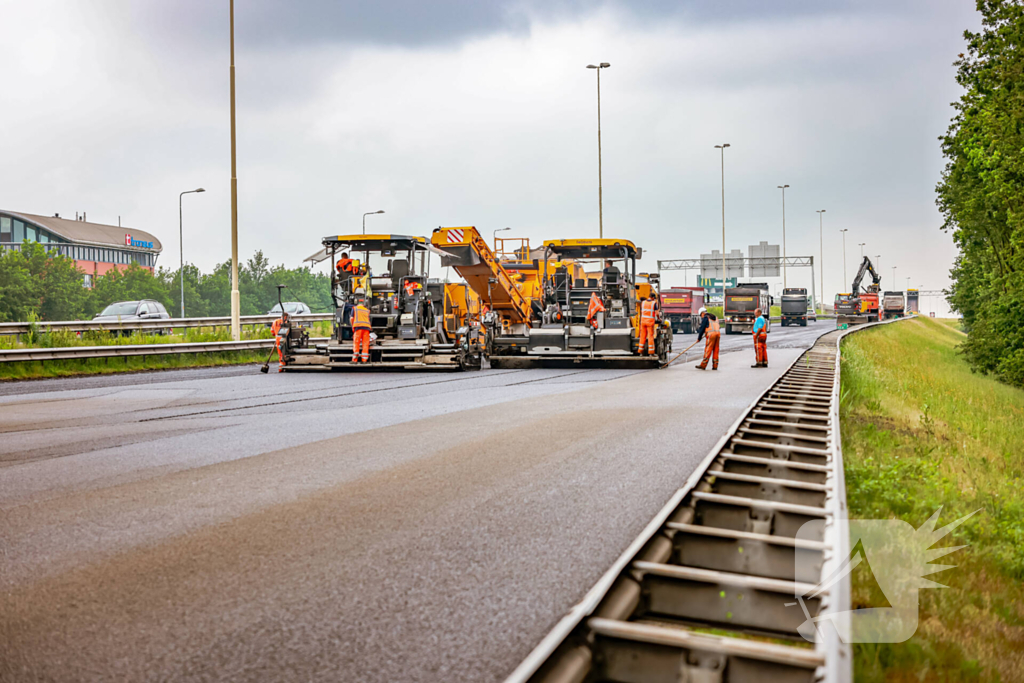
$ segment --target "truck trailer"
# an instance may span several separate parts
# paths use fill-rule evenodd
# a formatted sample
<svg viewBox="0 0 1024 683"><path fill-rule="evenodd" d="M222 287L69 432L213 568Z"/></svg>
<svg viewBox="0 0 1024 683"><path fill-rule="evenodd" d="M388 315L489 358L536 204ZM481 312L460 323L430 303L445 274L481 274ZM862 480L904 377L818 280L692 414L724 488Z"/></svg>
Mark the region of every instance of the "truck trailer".
<svg viewBox="0 0 1024 683"><path fill-rule="evenodd" d="M724 316L725 334L751 333L753 331L754 313L757 308L761 309L766 319L770 319L770 310L771 300L768 283L741 283L737 287L725 289Z"/></svg>
<svg viewBox="0 0 1024 683"><path fill-rule="evenodd" d="M792 324L803 326L807 325L809 302L806 288L784 288L781 302L781 326L788 326Z"/></svg>
<svg viewBox="0 0 1024 683"><path fill-rule="evenodd" d="M916 289L908 289L906 297L906 314L919 314L919 291Z"/></svg>
<svg viewBox="0 0 1024 683"><path fill-rule="evenodd" d="M704 306L704 289L700 287L676 287L660 291L661 305L664 316L669 322L674 333L690 334L694 332L699 324L699 309Z"/></svg>

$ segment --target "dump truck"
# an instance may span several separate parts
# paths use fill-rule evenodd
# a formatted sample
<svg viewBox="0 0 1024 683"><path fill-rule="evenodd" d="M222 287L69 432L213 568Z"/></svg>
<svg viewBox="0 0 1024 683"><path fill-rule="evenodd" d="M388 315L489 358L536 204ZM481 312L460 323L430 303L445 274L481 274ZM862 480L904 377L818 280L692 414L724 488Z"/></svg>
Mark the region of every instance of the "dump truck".
<svg viewBox="0 0 1024 683"><path fill-rule="evenodd" d="M481 368L483 345L480 298L464 283L451 283L429 278L429 253L433 248L424 236L388 235L342 235L322 238L323 249L306 260L315 263L329 258L332 265L331 292L335 308L331 336L327 342L299 348L287 347L285 370L375 368L474 370ZM369 308L372 331L369 363L353 363L351 314L360 300ZM349 254L345 270L336 267L343 254Z"/></svg>
<svg viewBox="0 0 1024 683"><path fill-rule="evenodd" d="M535 250L526 244L509 254L498 255L489 247L474 227L439 227L431 236L432 245L443 252L442 265L453 267L480 298L484 305L485 353L492 367L523 367L568 363L600 366L661 367L671 347L671 328L661 320L655 328L655 355L641 354L639 347L640 321L640 297L657 296L656 284L649 279L640 283L635 264L643 252L627 239L549 240ZM605 309L588 324L588 310L592 294L598 295Z"/></svg>
<svg viewBox="0 0 1024 683"><path fill-rule="evenodd" d="M885 291L882 300L882 313L883 319L890 319L903 317L905 313L905 308L904 293L901 291Z"/></svg>
<svg viewBox="0 0 1024 683"><path fill-rule="evenodd" d="M850 293L836 294L836 311L837 327L853 324L878 321L880 314L880 305L879 296L881 277L875 270L868 256L864 256L852 284ZM872 282L862 289L862 282L867 274L871 274Z"/></svg>
<svg viewBox="0 0 1024 683"><path fill-rule="evenodd" d="M809 305L809 301L806 288L784 288L781 300L780 310L781 326L788 326L792 324L803 326L807 325Z"/></svg>
<svg viewBox="0 0 1024 683"><path fill-rule="evenodd" d="M699 317L698 312L704 305L704 289L700 287L677 287L661 290L660 294L662 311L664 316L669 322L674 333L690 334L694 332L699 324Z"/></svg>
<svg viewBox="0 0 1024 683"><path fill-rule="evenodd" d="M735 287L725 289L724 318L725 334L751 333L753 329L755 309L760 308L768 320L770 313L771 299L767 283L740 283Z"/></svg>

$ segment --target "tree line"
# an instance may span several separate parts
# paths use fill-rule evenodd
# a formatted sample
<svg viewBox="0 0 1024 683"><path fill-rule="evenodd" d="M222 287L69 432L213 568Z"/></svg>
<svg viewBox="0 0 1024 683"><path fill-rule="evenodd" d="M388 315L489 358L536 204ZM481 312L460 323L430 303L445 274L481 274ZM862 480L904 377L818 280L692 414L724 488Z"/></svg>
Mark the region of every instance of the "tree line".
<svg viewBox="0 0 1024 683"><path fill-rule="evenodd" d="M977 7L983 18L980 32L965 31L966 49L955 62L958 83L965 89L958 102L954 102L955 114L947 133L940 139L947 163L937 189L937 203L944 217L943 229L951 232L960 252L950 273L953 281L948 298L953 309L962 315L968 337L961 348L972 367L1016 386L1024 386L1024 4L1019 0L977 0Z"/></svg>
<svg viewBox="0 0 1024 683"><path fill-rule="evenodd" d="M178 270L159 269L155 274L135 263L122 270L112 269L105 274L94 278L91 290L83 286L84 273L78 269L74 260L55 253L48 253L40 244L24 242L20 250L10 249L0 250L0 322L35 320L48 321L90 319L110 304L119 301L150 299L162 302L173 318L180 313L181 283ZM288 269L282 265L272 266L262 251L258 251L239 267L239 284L242 316L266 314L277 302L277 284L287 285L283 295L284 301L303 301L314 312L332 312L329 275L313 272L307 267ZM185 313L189 317L226 316L230 314L230 260L217 265L211 273L204 273L192 264L184 266Z"/></svg>

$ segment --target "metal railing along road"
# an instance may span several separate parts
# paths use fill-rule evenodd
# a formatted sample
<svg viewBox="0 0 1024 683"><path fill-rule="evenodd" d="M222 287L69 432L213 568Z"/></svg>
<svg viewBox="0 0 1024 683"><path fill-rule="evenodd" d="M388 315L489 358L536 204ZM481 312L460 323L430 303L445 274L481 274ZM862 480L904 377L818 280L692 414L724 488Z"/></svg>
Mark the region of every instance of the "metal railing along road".
<svg viewBox="0 0 1024 683"><path fill-rule="evenodd" d="M25 322L12 322L0 323L0 335L17 335L28 334L33 325L38 332L47 332L64 331L76 333L92 331L122 331L230 327L231 321L229 316L216 317L155 319L124 321L61 321L29 323ZM280 316L274 315L241 316L241 326L255 326L270 324ZM314 322L331 320L333 316L329 313L321 314L297 314L289 317L298 322Z"/></svg>
<svg viewBox="0 0 1024 683"><path fill-rule="evenodd" d="M270 349L274 344L273 338L251 340L156 344L117 344L101 346L13 349L0 349L0 363L15 362L110 358L121 357L209 353ZM310 338L310 343L325 343L328 338Z"/></svg>

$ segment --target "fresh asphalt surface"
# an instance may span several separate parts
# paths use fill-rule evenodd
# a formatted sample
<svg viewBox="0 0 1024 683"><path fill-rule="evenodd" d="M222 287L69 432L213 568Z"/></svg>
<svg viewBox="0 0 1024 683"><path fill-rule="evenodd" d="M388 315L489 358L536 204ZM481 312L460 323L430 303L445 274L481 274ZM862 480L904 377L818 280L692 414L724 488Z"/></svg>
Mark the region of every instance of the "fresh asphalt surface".
<svg viewBox="0 0 1024 683"><path fill-rule="evenodd" d="M554 369L497 370L468 373L260 373L252 366L0 384L0 563L0 680L166 680L491 681L503 678L606 570L753 399L833 322L825 321L803 328L772 327L768 370L754 370L749 335L724 337L720 371L694 371L700 345L689 353L690 362L659 371ZM675 348L682 351L696 336L676 336Z"/></svg>

